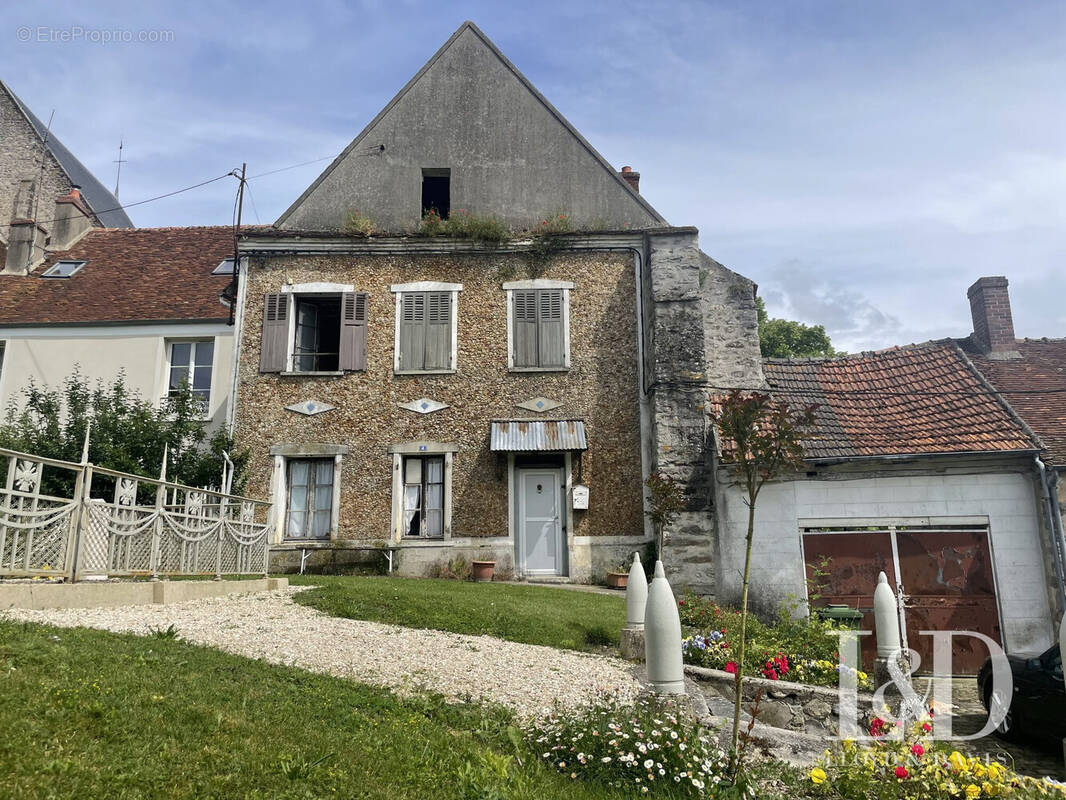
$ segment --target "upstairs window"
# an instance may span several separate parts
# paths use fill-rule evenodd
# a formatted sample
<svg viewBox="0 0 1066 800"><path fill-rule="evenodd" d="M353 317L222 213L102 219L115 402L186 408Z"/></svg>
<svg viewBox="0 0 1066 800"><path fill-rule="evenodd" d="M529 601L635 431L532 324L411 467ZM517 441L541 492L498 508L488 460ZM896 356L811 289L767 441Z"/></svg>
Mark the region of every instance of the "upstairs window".
<svg viewBox="0 0 1066 800"><path fill-rule="evenodd" d="M86 265L87 261L83 260L60 260L46 270L41 275L42 278L69 278L81 270Z"/></svg>
<svg viewBox="0 0 1066 800"><path fill-rule="evenodd" d="M540 370L549 371L570 369L569 338L569 294L574 284L560 281L534 280L504 283L508 296L509 338L509 368L516 370Z"/></svg>
<svg viewBox="0 0 1066 800"><path fill-rule="evenodd" d="M413 284L395 285L391 288L396 295L396 351L394 368L397 373L450 372L456 370L457 294L463 287L459 284L422 282Z"/></svg>
<svg viewBox="0 0 1066 800"><path fill-rule="evenodd" d="M210 406L214 349L214 340L202 340L200 341L171 341L168 345L168 398L178 396L186 386L202 405L203 415L207 416Z"/></svg>
<svg viewBox="0 0 1066 800"><path fill-rule="evenodd" d="M422 217L433 210L442 219L448 219L450 212L450 169L426 168L422 170Z"/></svg>
<svg viewBox="0 0 1066 800"><path fill-rule="evenodd" d="M265 294L261 340L260 373L274 372L311 373L366 370L366 335L368 308L368 294L349 291L300 291L301 286L295 286L291 292ZM308 288L324 288L323 285L304 285Z"/></svg>

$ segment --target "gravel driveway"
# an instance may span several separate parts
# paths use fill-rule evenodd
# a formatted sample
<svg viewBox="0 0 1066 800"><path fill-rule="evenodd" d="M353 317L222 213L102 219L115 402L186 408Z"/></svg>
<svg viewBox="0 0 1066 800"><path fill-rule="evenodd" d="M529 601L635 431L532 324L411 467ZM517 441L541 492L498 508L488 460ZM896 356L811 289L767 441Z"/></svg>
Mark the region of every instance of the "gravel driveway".
<svg viewBox="0 0 1066 800"><path fill-rule="evenodd" d="M526 719L549 711L554 701L564 706L578 706L603 691L615 691L624 701L633 698L640 689L626 662L615 659L482 636L472 636L332 617L293 602L291 596L302 588L292 587L286 590L213 598L177 604L35 611L25 610L0 610L0 616L66 627L88 627L143 635L173 624L182 639L235 654L382 686L405 693L426 689L457 700L470 698L504 704Z"/></svg>

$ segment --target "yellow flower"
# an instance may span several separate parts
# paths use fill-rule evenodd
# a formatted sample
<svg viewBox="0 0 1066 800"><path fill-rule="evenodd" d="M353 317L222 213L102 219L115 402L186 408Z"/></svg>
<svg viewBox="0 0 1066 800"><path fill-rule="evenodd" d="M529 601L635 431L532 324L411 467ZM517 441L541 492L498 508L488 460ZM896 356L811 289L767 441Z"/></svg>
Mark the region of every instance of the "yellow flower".
<svg viewBox="0 0 1066 800"><path fill-rule="evenodd" d="M980 796L981 792L981 788L973 784L968 784L965 789L965 795L968 800L972 800Z"/></svg>
<svg viewBox="0 0 1066 800"><path fill-rule="evenodd" d="M963 771L966 767L966 760L964 756L957 751L954 751L949 755L948 760L952 767L957 771Z"/></svg>
<svg viewBox="0 0 1066 800"><path fill-rule="evenodd" d="M823 769L816 767L810 771L810 779L815 784L821 784L825 782L827 778L827 774Z"/></svg>

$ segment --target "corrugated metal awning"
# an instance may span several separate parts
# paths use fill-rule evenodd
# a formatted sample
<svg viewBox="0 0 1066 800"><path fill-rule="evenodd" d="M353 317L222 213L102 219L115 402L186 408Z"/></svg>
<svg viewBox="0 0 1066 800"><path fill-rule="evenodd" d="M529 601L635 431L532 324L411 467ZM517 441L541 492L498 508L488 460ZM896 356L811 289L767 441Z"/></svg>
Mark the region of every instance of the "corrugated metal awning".
<svg viewBox="0 0 1066 800"><path fill-rule="evenodd" d="M491 422L491 450L513 452L587 450L587 440L583 421L577 420L509 420Z"/></svg>

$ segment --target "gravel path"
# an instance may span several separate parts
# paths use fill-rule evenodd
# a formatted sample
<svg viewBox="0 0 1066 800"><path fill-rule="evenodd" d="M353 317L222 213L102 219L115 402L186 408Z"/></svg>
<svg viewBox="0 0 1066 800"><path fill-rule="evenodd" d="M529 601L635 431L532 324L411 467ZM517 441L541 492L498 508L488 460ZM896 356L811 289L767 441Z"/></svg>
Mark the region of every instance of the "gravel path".
<svg viewBox="0 0 1066 800"><path fill-rule="evenodd" d="M36 611L18 610L0 611L0 616L66 627L86 627L144 635L173 624L182 639L235 654L386 687L404 693L426 689L460 701L470 698L504 704L526 719L549 711L554 701L564 706L578 706L604 691L616 691L624 701L633 698L640 689L625 661L535 645L514 643L487 636L472 636L332 617L292 601L292 595L301 588L292 587L287 590L228 596L176 604Z"/></svg>

